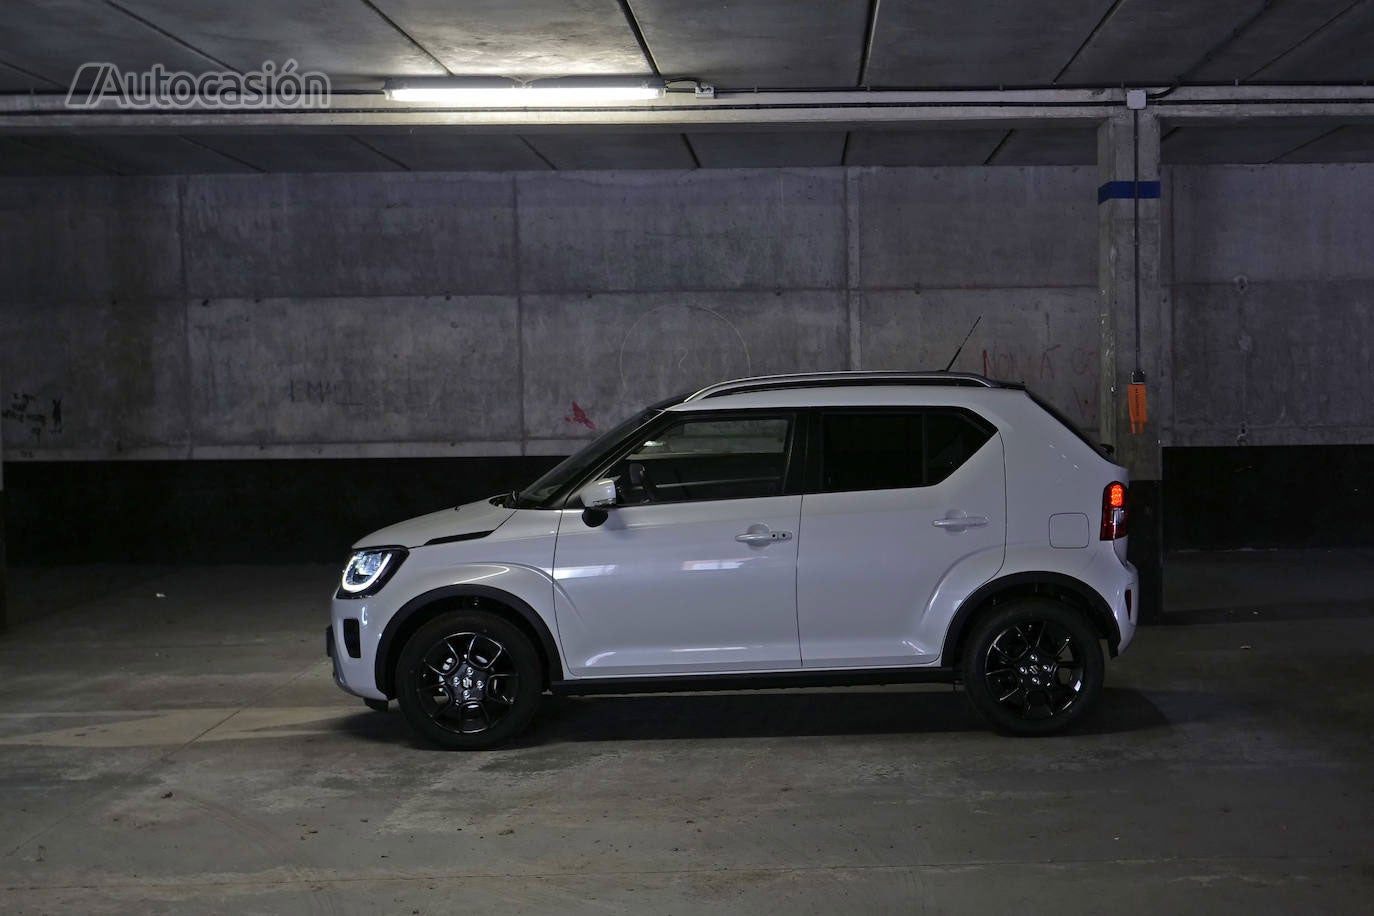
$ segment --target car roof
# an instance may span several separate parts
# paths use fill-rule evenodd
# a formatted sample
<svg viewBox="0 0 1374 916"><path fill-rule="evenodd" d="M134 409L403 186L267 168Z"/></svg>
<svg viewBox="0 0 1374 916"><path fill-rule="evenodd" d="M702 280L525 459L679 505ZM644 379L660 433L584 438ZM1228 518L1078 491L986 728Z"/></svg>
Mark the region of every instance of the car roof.
<svg viewBox="0 0 1374 916"><path fill-rule="evenodd" d="M793 406L810 401L817 404L850 403L891 403L916 394L918 389L928 396L932 389L955 389L966 395L978 390L1001 389L1025 390L1022 385L994 380L975 374L938 371L883 370L879 371L837 371L749 377L717 383L685 396L675 398L654 407L680 410L694 408L784 405Z"/></svg>
<svg viewBox="0 0 1374 916"><path fill-rule="evenodd" d="M687 396L685 402L698 401L730 394L785 389L908 385L993 388L1000 387L1017 387L1005 382L998 382L976 374L941 371L882 370L870 371L837 371L772 375L737 379L714 384Z"/></svg>

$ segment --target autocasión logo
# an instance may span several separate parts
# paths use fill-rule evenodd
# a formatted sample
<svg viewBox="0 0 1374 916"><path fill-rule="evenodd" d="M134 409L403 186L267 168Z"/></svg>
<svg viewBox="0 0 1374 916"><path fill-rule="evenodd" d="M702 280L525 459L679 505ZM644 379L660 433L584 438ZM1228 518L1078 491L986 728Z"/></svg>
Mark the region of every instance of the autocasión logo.
<svg viewBox="0 0 1374 916"><path fill-rule="evenodd" d="M104 107L138 110L225 108L242 109L329 108L332 84L328 75L318 71L301 71L296 60L290 59L279 65L267 60L255 71L208 71L200 73L168 70L159 63L145 71L125 71L109 62L89 62L82 65L73 77L66 99L67 107L88 109Z"/></svg>

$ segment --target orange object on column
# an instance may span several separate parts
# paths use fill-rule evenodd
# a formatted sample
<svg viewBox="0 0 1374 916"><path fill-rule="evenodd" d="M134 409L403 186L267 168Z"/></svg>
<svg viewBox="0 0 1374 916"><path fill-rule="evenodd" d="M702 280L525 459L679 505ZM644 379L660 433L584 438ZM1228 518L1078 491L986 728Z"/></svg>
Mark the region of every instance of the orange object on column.
<svg viewBox="0 0 1374 916"><path fill-rule="evenodd" d="M1146 387L1145 382L1131 382L1128 389L1128 410L1132 433L1142 433L1148 418Z"/></svg>

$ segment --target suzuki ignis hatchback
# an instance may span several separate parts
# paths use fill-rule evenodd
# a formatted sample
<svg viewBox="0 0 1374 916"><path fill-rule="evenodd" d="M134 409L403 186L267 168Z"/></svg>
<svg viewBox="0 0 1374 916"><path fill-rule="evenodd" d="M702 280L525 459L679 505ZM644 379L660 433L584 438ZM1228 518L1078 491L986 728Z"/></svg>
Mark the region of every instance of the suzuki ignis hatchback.
<svg viewBox="0 0 1374 916"><path fill-rule="evenodd" d="M1087 714L1103 689L1104 643L1115 656L1134 635L1138 575L1126 559L1126 471L1022 387L951 373L856 372L767 377L722 383L645 409L564 461L524 490L412 519L362 538L343 572L325 639L339 687L382 709L392 697L417 733L447 748L487 748L525 729L545 692L579 694L945 681L963 683L975 707L1001 732L1045 735Z"/></svg>

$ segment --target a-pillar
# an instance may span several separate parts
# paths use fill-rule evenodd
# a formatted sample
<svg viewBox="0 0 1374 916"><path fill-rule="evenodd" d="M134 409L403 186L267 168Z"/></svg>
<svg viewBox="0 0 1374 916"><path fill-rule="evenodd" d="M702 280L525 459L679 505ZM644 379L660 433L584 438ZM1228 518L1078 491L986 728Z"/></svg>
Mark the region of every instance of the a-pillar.
<svg viewBox="0 0 1374 916"><path fill-rule="evenodd" d="M1130 471L1129 524L1129 557L1140 572L1140 593L1136 598L1142 623L1161 620L1163 583L1161 410L1166 406L1160 393L1168 352L1163 336L1160 276L1161 236L1160 213L1160 133L1158 117L1150 107L1127 107L1116 112L1098 129L1098 227L1100 306L1100 375L1099 418L1101 439L1115 448L1116 460ZM1128 400L1131 381L1144 379L1148 420L1133 432ZM1130 106L1144 105L1144 91L1129 91Z"/></svg>

